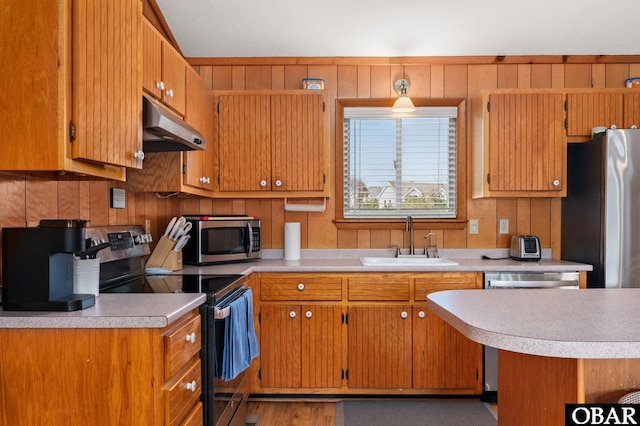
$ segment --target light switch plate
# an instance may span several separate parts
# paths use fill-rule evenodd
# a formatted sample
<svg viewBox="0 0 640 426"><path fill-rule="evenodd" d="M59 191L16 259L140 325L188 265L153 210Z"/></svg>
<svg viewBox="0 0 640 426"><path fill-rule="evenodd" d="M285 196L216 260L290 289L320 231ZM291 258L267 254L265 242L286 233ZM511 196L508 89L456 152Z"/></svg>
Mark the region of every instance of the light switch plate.
<svg viewBox="0 0 640 426"><path fill-rule="evenodd" d="M110 188L110 198L111 208L118 208L120 209L125 208L126 200L126 190L121 188Z"/></svg>
<svg viewBox="0 0 640 426"><path fill-rule="evenodd" d="M478 220L476 219L470 219L469 222L469 234L477 234L479 233L479 229Z"/></svg>
<svg viewBox="0 0 640 426"><path fill-rule="evenodd" d="M500 219L499 222L499 233L502 234L508 234L509 232L509 220L507 219Z"/></svg>

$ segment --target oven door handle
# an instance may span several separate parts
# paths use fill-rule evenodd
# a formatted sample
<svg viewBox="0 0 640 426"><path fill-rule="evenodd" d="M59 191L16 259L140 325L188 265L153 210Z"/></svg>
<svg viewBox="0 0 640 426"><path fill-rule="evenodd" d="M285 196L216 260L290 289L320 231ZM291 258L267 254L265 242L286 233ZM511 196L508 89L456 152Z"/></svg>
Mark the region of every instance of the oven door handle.
<svg viewBox="0 0 640 426"><path fill-rule="evenodd" d="M227 318L230 314L230 306L223 307L225 308L220 309L216 307L214 309L214 318L215 320L219 320Z"/></svg>
<svg viewBox="0 0 640 426"><path fill-rule="evenodd" d="M251 223L247 223L248 234L249 244L248 242L246 256L249 257L253 251L254 246L253 241L253 233Z"/></svg>

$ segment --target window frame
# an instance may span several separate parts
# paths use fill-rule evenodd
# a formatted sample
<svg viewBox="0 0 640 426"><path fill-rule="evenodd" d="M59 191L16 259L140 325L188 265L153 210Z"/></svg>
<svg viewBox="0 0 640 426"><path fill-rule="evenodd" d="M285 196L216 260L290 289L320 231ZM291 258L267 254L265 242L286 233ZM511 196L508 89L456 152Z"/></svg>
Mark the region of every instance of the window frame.
<svg viewBox="0 0 640 426"><path fill-rule="evenodd" d="M336 196L335 209L335 222L338 229L398 229L405 226L405 219L396 218L382 219L344 219L344 177L342 164L344 144L343 135L344 107L391 107L396 99L344 99L336 98L335 152L335 192ZM425 218L414 218L414 224L425 224L425 229L464 229L466 225L467 162L466 123L466 100L462 98L411 98L415 106L449 106L457 108L457 142L456 177L457 181L456 208L456 218L447 219Z"/></svg>

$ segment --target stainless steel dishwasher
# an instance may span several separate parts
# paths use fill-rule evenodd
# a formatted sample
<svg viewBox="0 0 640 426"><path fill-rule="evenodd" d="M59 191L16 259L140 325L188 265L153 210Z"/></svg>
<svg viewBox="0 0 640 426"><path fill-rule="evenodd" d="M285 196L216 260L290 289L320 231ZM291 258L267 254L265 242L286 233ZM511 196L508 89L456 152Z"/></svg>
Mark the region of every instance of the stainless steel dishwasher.
<svg viewBox="0 0 640 426"><path fill-rule="evenodd" d="M484 286L485 290L506 290L529 289L548 289L552 290L563 289L579 289L579 272L572 272L488 272L484 274ZM484 346L484 382L482 400L489 402L497 402L498 378L498 352L496 348Z"/></svg>

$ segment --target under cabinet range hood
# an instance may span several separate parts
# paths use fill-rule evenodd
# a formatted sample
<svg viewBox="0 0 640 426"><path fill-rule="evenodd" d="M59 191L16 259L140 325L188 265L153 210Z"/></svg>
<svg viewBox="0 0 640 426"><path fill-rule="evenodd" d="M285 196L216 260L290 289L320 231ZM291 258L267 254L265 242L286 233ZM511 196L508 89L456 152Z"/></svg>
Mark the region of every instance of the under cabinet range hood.
<svg viewBox="0 0 640 426"><path fill-rule="evenodd" d="M150 152L186 151L191 150L204 150L206 147L206 142L202 135L195 129L175 114L171 112L143 96L143 152Z"/></svg>

